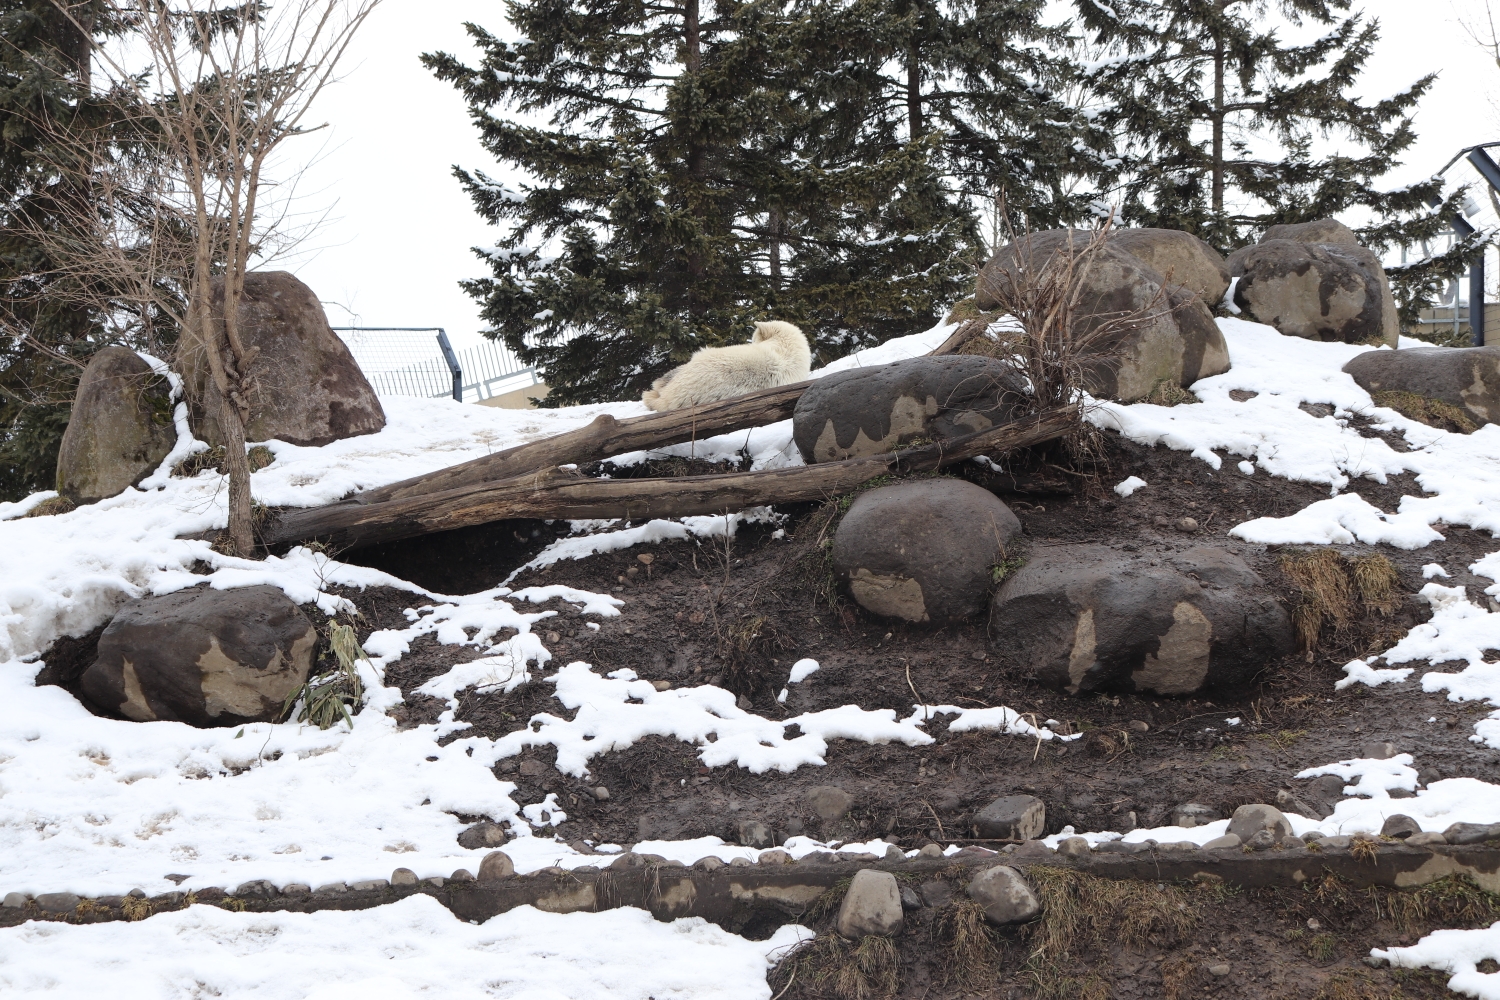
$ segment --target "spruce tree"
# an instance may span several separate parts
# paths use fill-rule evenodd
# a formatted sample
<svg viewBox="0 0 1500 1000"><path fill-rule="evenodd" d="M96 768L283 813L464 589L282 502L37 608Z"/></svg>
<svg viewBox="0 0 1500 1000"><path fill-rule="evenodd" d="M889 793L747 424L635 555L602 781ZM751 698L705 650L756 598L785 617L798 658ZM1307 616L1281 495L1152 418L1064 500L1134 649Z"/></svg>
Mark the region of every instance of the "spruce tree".
<svg viewBox="0 0 1500 1000"><path fill-rule="evenodd" d="M494 274L463 284L480 301L491 332L544 372L556 404L630 397L700 347L747 340L752 320L778 318L800 324L824 360L862 345L927 327L970 275L978 241L974 221L934 163L938 143L931 137L903 137L877 149L855 141L824 143L815 125L825 118L816 81L853 57L841 40L774 1L723 0L701 7L698 0L643 5L615 0L512 0L507 17L521 39L509 43L475 25L467 26L484 59L473 68L444 53L423 56L428 67L461 90L488 150L520 179L507 183L455 167L483 217L505 228L495 249L484 251Z"/></svg>
<svg viewBox="0 0 1500 1000"><path fill-rule="evenodd" d="M1427 203L1442 191L1438 180L1389 191L1377 184L1416 139L1410 115L1435 78L1430 74L1384 99L1365 103L1351 93L1377 40L1380 24L1339 0L1075 0L1081 24L1107 55L1090 69L1089 78L1102 104L1099 123L1115 132L1121 162L1112 199L1120 202L1124 222L1186 230L1227 252L1250 241L1268 226L1353 213L1363 240L1377 252L1431 238L1444 228L1461 196L1455 194L1437 211L1427 211ZM1392 273L1408 308L1435 268L1452 268L1452 259Z"/></svg>

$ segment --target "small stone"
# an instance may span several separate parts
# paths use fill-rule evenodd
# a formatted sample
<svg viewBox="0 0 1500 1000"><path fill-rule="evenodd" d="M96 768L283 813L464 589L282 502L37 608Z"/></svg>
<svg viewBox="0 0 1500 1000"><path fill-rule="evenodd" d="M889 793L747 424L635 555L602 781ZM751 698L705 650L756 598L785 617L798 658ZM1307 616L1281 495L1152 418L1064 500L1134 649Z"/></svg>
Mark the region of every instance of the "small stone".
<svg viewBox="0 0 1500 1000"><path fill-rule="evenodd" d="M777 865L790 864L793 860L790 854L780 849L763 851L757 858L757 863L763 865Z"/></svg>
<svg viewBox="0 0 1500 1000"><path fill-rule="evenodd" d="M1149 850L1155 845L1154 841L1127 842L1123 840L1113 840L1095 844L1094 851L1101 853L1124 854L1138 854Z"/></svg>
<svg viewBox="0 0 1500 1000"><path fill-rule="evenodd" d="M1172 811L1170 817L1172 825L1184 828L1192 828L1205 825L1221 818L1216 810L1206 805L1200 803L1188 802L1175 807Z"/></svg>
<svg viewBox="0 0 1500 1000"><path fill-rule="evenodd" d="M1422 832L1420 825L1414 818L1401 814L1395 814L1386 818L1380 832L1380 836L1406 839Z"/></svg>
<svg viewBox="0 0 1500 1000"><path fill-rule="evenodd" d="M3 900L0 905L6 908L25 908L28 902L28 897L24 894L17 892L10 892L5 895Z"/></svg>
<svg viewBox="0 0 1500 1000"><path fill-rule="evenodd" d="M485 855L481 862L478 874L478 880L482 882L493 881L509 877L516 873L512 859L503 851L493 851Z"/></svg>
<svg viewBox="0 0 1500 1000"><path fill-rule="evenodd" d="M1224 835L1210 840L1201 845L1204 850L1216 850L1238 848L1242 845L1241 839L1235 835Z"/></svg>
<svg viewBox="0 0 1500 1000"><path fill-rule="evenodd" d="M672 683L667 680L656 680L651 682L654 689L659 692L668 690L672 687Z"/></svg>
<svg viewBox="0 0 1500 1000"><path fill-rule="evenodd" d="M1387 742L1372 742L1364 745L1361 750L1361 757L1367 759L1389 759L1397 755L1398 751L1394 744Z"/></svg>
<svg viewBox="0 0 1500 1000"><path fill-rule="evenodd" d="M899 888L899 892L902 909L908 911L919 909L923 906L922 900L918 893L908 885L902 884Z"/></svg>
<svg viewBox="0 0 1500 1000"><path fill-rule="evenodd" d="M707 872L715 871L725 866L725 862L717 856L708 856L695 861L692 867L695 869Z"/></svg>
<svg viewBox="0 0 1500 1000"><path fill-rule="evenodd" d="M1178 531L1185 533L1192 533L1198 531L1199 527L1198 523L1194 518L1185 516L1177 520L1174 525Z"/></svg>
<svg viewBox="0 0 1500 1000"><path fill-rule="evenodd" d="M739 843L744 846L755 848L767 848L773 844L773 837L770 829L763 823L757 820L744 820L739 823L738 827Z"/></svg>
<svg viewBox="0 0 1500 1000"><path fill-rule="evenodd" d="M419 880L413 870L405 868L397 868L391 873L390 880L391 885L398 887L412 886L417 884ZM481 873L483 870L483 866L481 866Z"/></svg>
<svg viewBox="0 0 1500 1000"><path fill-rule="evenodd" d="M1091 848L1085 837L1073 836L1062 839L1058 844L1057 853L1070 857L1083 857L1091 853Z"/></svg>
<svg viewBox="0 0 1500 1000"><path fill-rule="evenodd" d="M498 824L485 819L468 827L459 834L457 839L460 847L471 850L480 850L504 845L508 838L504 828ZM526 773L526 764L540 762L526 761L521 764L522 774Z"/></svg>
<svg viewBox="0 0 1500 1000"><path fill-rule="evenodd" d="M544 762L536 759L528 758L519 762L518 768L519 774L525 777L538 777L543 775L549 768Z"/></svg>
<svg viewBox="0 0 1500 1000"><path fill-rule="evenodd" d="M307 884L303 883L291 883L283 887L282 894L291 897L301 897L310 895L312 891L311 887Z"/></svg>
<svg viewBox="0 0 1500 1000"><path fill-rule="evenodd" d="M747 867L752 865L751 861L743 857L735 857L729 862L729 866L734 867Z"/></svg>
<svg viewBox="0 0 1500 1000"><path fill-rule="evenodd" d="M953 896L953 887L947 882L940 880L933 880L923 883L919 888L919 892L924 903L929 907L940 908L946 905Z"/></svg>
<svg viewBox="0 0 1500 1000"><path fill-rule="evenodd" d="M624 869L640 867L646 863L642 855L632 852L626 852L616 857L609 865L609 869Z"/></svg>
<svg viewBox="0 0 1500 1000"><path fill-rule="evenodd" d="M1220 963L1208 967L1208 972L1212 975L1218 977L1227 976L1231 971L1230 966L1226 963Z"/></svg>
<svg viewBox="0 0 1500 1000"><path fill-rule="evenodd" d="M885 860L897 861L901 861L905 860L905 853L898 845L889 844L884 853Z"/></svg>
<svg viewBox="0 0 1500 1000"><path fill-rule="evenodd" d="M1406 838L1406 843L1410 846L1427 846L1444 845L1448 842L1442 833L1433 831L1415 833Z"/></svg>
<svg viewBox="0 0 1500 1000"><path fill-rule="evenodd" d="M649 566L654 562L654 555L649 553L642 553L637 555L637 560L643 564Z"/></svg>
<svg viewBox="0 0 1500 1000"><path fill-rule="evenodd" d="M591 791L594 798L598 801L608 801L610 797L610 793L607 787L602 785L594 787Z"/></svg>
<svg viewBox="0 0 1500 1000"><path fill-rule="evenodd" d="M942 858L944 855L943 850L938 844L928 844L919 849L918 854L920 857L931 858Z"/></svg>
<svg viewBox="0 0 1500 1000"><path fill-rule="evenodd" d="M1249 844L1255 833L1264 830L1270 832L1274 842L1290 838L1292 834L1291 826L1282 812L1273 806L1262 804L1248 804L1238 807L1231 819L1226 832L1240 837L1243 842Z"/></svg>
<svg viewBox="0 0 1500 1000"><path fill-rule="evenodd" d="M76 908L82 899L74 893L60 892L41 894L35 897L36 903L42 910L55 913L70 912Z"/></svg>
<svg viewBox="0 0 1500 1000"><path fill-rule="evenodd" d="M430 877L424 881L435 888L441 888L446 884L447 880L441 877Z"/></svg>
<svg viewBox="0 0 1500 1000"><path fill-rule="evenodd" d="M475 876L466 869L458 869L449 877L449 881L456 882L470 882L475 881Z"/></svg>
<svg viewBox="0 0 1500 1000"><path fill-rule="evenodd" d="M1128 728L1134 732L1143 733L1149 732L1150 726L1147 722L1140 720L1131 720L1128 724Z"/></svg>
<svg viewBox="0 0 1500 1000"><path fill-rule="evenodd" d="M1270 829L1256 830L1244 843L1253 851L1261 851L1273 848L1277 842L1277 837Z"/></svg>
<svg viewBox="0 0 1500 1000"><path fill-rule="evenodd" d="M256 899L268 899L273 898L279 894L277 887L268 880L254 880L242 884L235 889L233 895L239 898Z"/></svg>
<svg viewBox="0 0 1500 1000"><path fill-rule="evenodd" d="M803 796L803 801L825 822L835 822L844 818L853 804L853 796L842 789L831 785L811 787Z"/></svg>
<svg viewBox="0 0 1500 1000"><path fill-rule="evenodd" d="M1045 826L1045 805L1041 799L1027 795L1012 795L999 797L974 815L974 824L981 838L1022 841L1035 839L1041 835Z"/></svg>
<svg viewBox="0 0 1500 1000"><path fill-rule="evenodd" d="M1024 841L1017 845L1007 845L1007 852L1012 854L1016 859L1037 858L1051 858L1056 852L1043 841L1034 839Z"/></svg>
<svg viewBox="0 0 1500 1000"><path fill-rule="evenodd" d="M216 902L225 898L229 895L223 888L217 887L208 887L206 888L194 890L193 894L198 901L203 902Z"/></svg>
<svg viewBox="0 0 1500 1000"><path fill-rule="evenodd" d="M1438 780L1442 780L1442 773L1437 767L1426 767L1419 771L1418 776L1418 784L1425 787Z"/></svg>
<svg viewBox="0 0 1500 1000"><path fill-rule="evenodd" d="M390 883L385 879L371 879L354 882L350 884L351 891L378 891L389 887Z"/></svg>
<svg viewBox="0 0 1500 1000"><path fill-rule="evenodd" d="M852 940L871 935L890 937L900 932L904 919L900 889L894 874L871 869L861 869L854 877L840 907L836 925L839 935Z"/></svg>
<svg viewBox="0 0 1500 1000"><path fill-rule="evenodd" d="M126 897L117 895L99 896L96 901L97 904L111 908L120 908L124 903Z"/></svg>
<svg viewBox="0 0 1500 1000"><path fill-rule="evenodd" d="M997 865L978 874L970 882L967 888L968 895L980 904L990 922L1002 925L1028 922L1041 913L1040 904L1030 886L1016 869L1003 865Z"/></svg>
<svg viewBox="0 0 1500 1000"><path fill-rule="evenodd" d="M1337 849L1348 848L1352 842L1353 837L1342 835L1324 836L1316 841L1320 848L1326 849L1331 848Z"/></svg>
<svg viewBox="0 0 1500 1000"><path fill-rule="evenodd" d="M554 631L549 631L545 633L545 641L550 644L555 644L560 642L561 638L560 634Z"/></svg>

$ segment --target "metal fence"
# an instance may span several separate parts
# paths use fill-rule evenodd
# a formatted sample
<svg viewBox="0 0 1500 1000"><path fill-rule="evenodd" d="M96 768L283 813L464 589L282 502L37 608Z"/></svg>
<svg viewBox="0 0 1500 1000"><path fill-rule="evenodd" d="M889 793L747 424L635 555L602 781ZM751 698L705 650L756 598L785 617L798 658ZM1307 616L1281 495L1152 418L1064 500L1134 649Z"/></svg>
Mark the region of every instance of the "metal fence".
<svg viewBox="0 0 1500 1000"><path fill-rule="evenodd" d="M534 367L524 365L504 346L490 341L462 351L454 351L443 328L335 327L378 395L401 395L433 398L450 397L458 401L477 402L539 383Z"/></svg>

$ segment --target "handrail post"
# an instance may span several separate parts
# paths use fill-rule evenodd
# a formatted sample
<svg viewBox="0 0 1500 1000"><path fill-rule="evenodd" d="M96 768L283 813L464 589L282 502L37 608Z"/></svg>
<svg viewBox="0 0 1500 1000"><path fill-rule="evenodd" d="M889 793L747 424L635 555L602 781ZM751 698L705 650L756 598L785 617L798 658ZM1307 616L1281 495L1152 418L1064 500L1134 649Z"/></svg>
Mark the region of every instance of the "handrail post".
<svg viewBox="0 0 1500 1000"><path fill-rule="evenodd" d="M445 332L442 328L438 328L436 339L452 375L452 398L456 401L462 402L462 370Z"/></svg>

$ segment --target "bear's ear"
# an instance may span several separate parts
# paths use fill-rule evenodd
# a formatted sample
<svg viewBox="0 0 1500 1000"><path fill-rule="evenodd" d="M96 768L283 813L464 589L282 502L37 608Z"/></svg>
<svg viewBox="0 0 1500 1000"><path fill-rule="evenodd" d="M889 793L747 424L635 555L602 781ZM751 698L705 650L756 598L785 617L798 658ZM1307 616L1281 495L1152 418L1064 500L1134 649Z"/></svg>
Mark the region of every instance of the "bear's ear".
<svg viewBox="0 0 1500 1000"><path fill-rule="evenodd" d="M752 336L751 343L757 343L762 341L767 338L767 328L769 324L760 322L755 323L755 330Z"/></svg>

